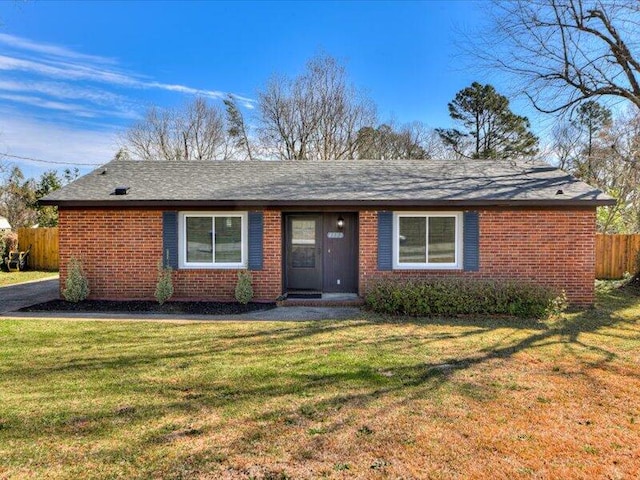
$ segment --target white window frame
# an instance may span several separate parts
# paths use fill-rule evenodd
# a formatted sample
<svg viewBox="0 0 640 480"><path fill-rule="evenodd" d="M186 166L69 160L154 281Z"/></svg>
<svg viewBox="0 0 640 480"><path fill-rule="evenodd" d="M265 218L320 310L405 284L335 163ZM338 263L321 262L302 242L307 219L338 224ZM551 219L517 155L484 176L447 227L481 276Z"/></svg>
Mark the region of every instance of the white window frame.
<svg viewBox="0 0 640 480"><path fill-rule="evenodd" d="M393 225L393 269L451 270L462 269L463 231L463 212L455 212L403 211L401 212L394 212ZM451 217L455 218L455 263L428 263L429 246L428 242L429 230L429 217ZM401 263L399 259L400 255L400 244L399 225L401 217L422 217L426 219L426 232L425 234L426 248L425 263Z"/></svg>
<svg viewBox="0 0 640 480"><path fill-rule="evenodd" d="M247 269L248 247L248 213L245 211L186 211L179 213L179 233L178 237L179 259L179 268L184 269ZM237 263L215 263L215 217L237 217L241 218L241 262ZM204 217L211 218L213 233L213 262L187 262L187 244L186 217Z"/></svg>

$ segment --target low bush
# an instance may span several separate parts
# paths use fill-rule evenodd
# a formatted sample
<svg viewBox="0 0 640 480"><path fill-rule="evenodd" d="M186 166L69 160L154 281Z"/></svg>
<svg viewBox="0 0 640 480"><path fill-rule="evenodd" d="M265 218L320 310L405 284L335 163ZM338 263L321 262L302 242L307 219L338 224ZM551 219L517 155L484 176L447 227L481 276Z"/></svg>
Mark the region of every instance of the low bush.
<svg viewBox="0 0 640 480"><path fill-rule="evenodd" d="M238 280L235 289L235 297L238 302L242 304L246 304L252 299L254 294L252 284L252 277L250 272L244 270L238 271Z"/></svg>
<svg viewBox="0 0 640 480"><path fill-rule="evenodd" d="M87 298L90 292L88 281L82 267L81 261L72 256L67 266L67 273L65 283L65 288L61 291L66 301L77 303Z"/></svg>
<svg viewBox="0 0 640 480"><path fill-rule="evenodd" d="M552 289L536 285L513 281L471 280L467 279L434 279L375 279L368 289L365 298L368 307L378 313L397 315L420 316L474 314L495 315L512 315L524 318L542 318L561 313L567 306L566 297L563 292L559 293Z"/></svg>
<svg viewBox="0 0 640 480"><path fill-rule="evenodd" d="M161 260L158 264L158 278L155 291L155 297L157 301L160 305L164 304L167 301L173 296L174 290L172 276L172 269L169 267L163 267Z"/></svg>
<svg viewBox="0 0 640 480"><path fill-rule="evenodd" d="M18 236L16 232L8 231L0 235L0 255L3 259L8 256L9 252L17 250L18 246Z"/></svg>

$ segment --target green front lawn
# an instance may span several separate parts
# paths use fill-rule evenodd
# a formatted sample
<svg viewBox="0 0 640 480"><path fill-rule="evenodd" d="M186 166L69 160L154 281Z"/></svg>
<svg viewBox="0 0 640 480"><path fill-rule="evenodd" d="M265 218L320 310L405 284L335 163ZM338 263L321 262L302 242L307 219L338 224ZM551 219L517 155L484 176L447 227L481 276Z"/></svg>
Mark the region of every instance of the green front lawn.
<svg viewBox="0 0 640 480"><path fill-rule="evenodd" d="M22 272L10 272L0 271L0 287L32 281L50 278L55 278L58 276L58 272L44 271L35 271L27 270Z"/></svg>
<svg viewBox="0 0 640 480"><path fill-rule="evenodd" d="M541 323L501 319L454 319L391 321L369 316L338 322L269 323L259 322L94 322L0 319L0 478L597 478L635 478L639 469L640 407L640 298L615 290L601 291L596 310L565 315L563 319Z"/></svg>

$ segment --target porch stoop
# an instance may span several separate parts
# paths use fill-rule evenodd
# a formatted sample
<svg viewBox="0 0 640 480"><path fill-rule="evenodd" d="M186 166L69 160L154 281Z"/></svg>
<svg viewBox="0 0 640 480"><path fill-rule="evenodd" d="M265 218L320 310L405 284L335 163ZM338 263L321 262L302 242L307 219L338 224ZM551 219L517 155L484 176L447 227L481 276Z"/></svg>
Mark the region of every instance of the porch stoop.
<svg viewBox="0 0 640 480"><path fill-rule="evenodd" d="M320 298L289 298L288 295L282 300L277 302L277 306L298 306L321 307L359 307L364 305L364 300L356 294L332 293L322 293Z"/></svg>

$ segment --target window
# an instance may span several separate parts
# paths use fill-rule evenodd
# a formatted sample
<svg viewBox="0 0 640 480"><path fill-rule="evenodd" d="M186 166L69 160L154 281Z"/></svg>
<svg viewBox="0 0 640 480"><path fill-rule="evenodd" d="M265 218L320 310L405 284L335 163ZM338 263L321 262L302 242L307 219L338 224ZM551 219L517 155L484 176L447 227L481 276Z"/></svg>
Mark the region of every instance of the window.
<svg viewBox="0 0 640 480"><path fill-rule="evenodd" d="M395 214L394 229L394 268L421 268L444 269L461 268L461 241L461 213L442 213L404 212Z"/></svg>
<svg viewBox="0 0 640 480"><path fill-rule="evenodd" d="M315 268L316 250L316 220L295 219L291 219L291 266L298 268Z"/></svg>
<svg viewBox="0 0 640 480"><path fill-rule="evenodd" d="M180 266L184 268L241 268L246 266L247 246L247 213L229 212L203 213L199 212L187 212L181 214L181 234L179 238L180 248Z"/></svg>

